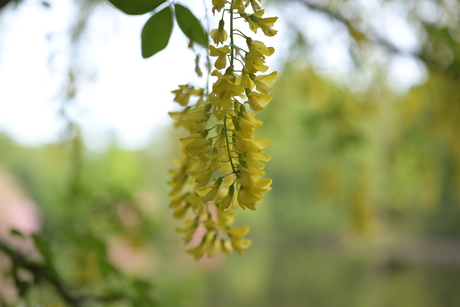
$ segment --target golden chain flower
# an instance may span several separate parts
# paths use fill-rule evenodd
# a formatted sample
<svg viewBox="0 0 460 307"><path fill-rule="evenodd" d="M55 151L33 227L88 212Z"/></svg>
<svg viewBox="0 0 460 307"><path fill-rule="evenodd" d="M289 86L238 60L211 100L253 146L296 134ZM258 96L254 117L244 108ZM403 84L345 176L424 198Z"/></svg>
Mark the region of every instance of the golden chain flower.
<svg viewBox="0 0 460 307"><path fill-rule="evenodd" d="M277 71L266 74L257 74L267 71L269 67L265 64L266 57L273 54L274 48L266 46L263 42L254 40L239 30L234 28L234 22L237 14L248 23L250 30L256 33L259 27L266 36L274 36L277 31L272 28L278 17L262 18L264 11L259 4L260 0L239 0L228 1L212 0L212 12L223 12L218 28L210 31L210 36L216 46L209 45L209 56L217 58L210 76L217 77L209 94L203 89L181 84L178 89L171 92L176 95L174 101L185 107L181 112L169 113L176 121L176 126L181 126L189 132L189 136L181 139L183 158L177 161L178 169L171 171L172 178L169 183L172 187L170 207L174 210L173 218L185 220L185 227L175 229L183 235L183 240L187 244L202 233L199 244L187 250L198 261L204 254L211 258L218 250L227 255L233 250L241 254L252 242L244 237L249 231L249 227L232 227L236 214L232 209L240 208L255 210L265 194L271 190L272 179L263 179L265 163L270 160L270 156L264 154L263 149L269 144L269 140L259 140L254 137L254 131L262 125L261 121L256 119L254 114L247 111L247 106L255 112L261 111L274 97L268 94L272 89L270 85L277 79ZM243 37L246 44L246 49L235 44L235 35ZM229 19L227 30L224 16Z"/></svg>

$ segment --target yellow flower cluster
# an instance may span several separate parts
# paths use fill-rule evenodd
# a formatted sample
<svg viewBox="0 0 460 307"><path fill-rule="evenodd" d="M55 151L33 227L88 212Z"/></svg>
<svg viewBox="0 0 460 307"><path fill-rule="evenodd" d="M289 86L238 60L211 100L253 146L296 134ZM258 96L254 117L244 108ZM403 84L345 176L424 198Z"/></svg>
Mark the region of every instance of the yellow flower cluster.
<svg viewBox="0 0 460 307"><path fill-rule="evenodd" d="M181 112L170 113L177 125L184 128L191 134L181 139L183 159L177 161L177 169L171 172L172 178L169 183L172 187L170 207L174 210L174 218L185 220L185 227L176 229L181 233L186 244L198 239L200 243L186 251L198 260L205 254L209 257L220 251L227 255L233 250L239 253L251 245L251 241L245 238L250 227L232 227L236 214L232 209L238 208L255 210L265 194L271 190L272 179L263 179L265 163L270 160L270 156L264 154L263 149L269 144L269 140L256 139L253 132L263 124L247 108L255 112L261 111L274 97L268 93L273 89L268 86L275 82L278 72L263 74L269 68L265 63L266 58L274 53L274 48L268 47L261 41L254 40L247 36L240 30L234 28L234 19L243 18L249 25L250 30L256 32L260 28L265 35L272 36L278 32L272 28L277 18L262 18L264 11L260 5L260 0L236 0L230 1L212 0L212 13L224 11L217 29L210 30L210 37L216 46L209 45L209 56L216 58L211 76L216 77L209 94L205 89L182 85L174 92L176 102L185 107ZM235 45L235 35L242 37L246 48ZM225 16L230 21L226 27Z"/></svg>

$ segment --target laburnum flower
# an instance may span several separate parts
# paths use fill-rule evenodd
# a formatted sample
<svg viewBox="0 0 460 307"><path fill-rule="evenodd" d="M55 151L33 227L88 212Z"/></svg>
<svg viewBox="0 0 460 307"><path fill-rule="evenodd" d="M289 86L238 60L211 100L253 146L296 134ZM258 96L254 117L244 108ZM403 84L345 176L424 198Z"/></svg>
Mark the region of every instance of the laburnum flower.
<svg viewBox="0 0 460 307"><path fill-rule="evenodd" d="M252 73L263 72L267 71L269 67L263 63L265 63L265 57L261 57L254 54L250 52L247 52L244 59L245 65L245 69L248 73Z"/></svg>
<svg viewBox="0 0 460 307"><path fill-rule="evenodd" d="M250 2L254 12L258 11L262 9L258 2L260 2L260 0L250 0Z"/></svg>
<svg viewBox="0 0 460 307"><path fill-rule="evenodd" d="M276 35L278 31L273 29L274 23L277 21L278 17L271 17L269 18L260 18L258 22L258 23L264 34L268 36L272 36Z"/></svg>
<svg viewBox="0 0 460 307"><path fill-rule="evenodd" d="M194 258L196 260L198 260L202 258L202 257L207 251L212 244L213 243L214 235L212 232L207 232L203 237L201 243L197 246L193 248L186 250L186 254L187 253L191 254Z"/></svg>
<svg viewBox="0 0 460 307"><path fill-rule="evenodd" d="M230 241L222 240L221 241L221 247L220 247L222 252L227 256L229 256L229 255L232 250L232 246Z"/></svg>
<svg viewBox="0 0 460 307"><path fill-rule="evenodd" d="M221 165L219 157L218 150L214 147L211 160L207 163L205 168L200 170L192 170L188 171L188 173L191 177L195 179L196 187L200 188L206 186L212 178L213 174L219 169Z"/></svg>
<svg viewBox="0 0 460 307"><path fill-rule="evenodd" d="M235 0L232 2L231 9L235 9L237 10L239 14L243 14L248 4L249 0Z"/></svg>
<svg viewBox="0 0 460 307"><path fill-rule="evenodd" d="M176 231L180 233L183 233L184 235L183 239L185 244L188 244L193 238L195 233L198 226L198 222L195 220L190 220L190 219L185 221L186 227L184 228L176 228Z"/></svg>
<svg viewBox="0 0 460 307"><path fill-rule="evenodd" d="M215 14L216 9L219 13L223 7L227 4L227 1L225 0L212 0L212 4L213 4L212 10L213 14Z"/></svg>
<svg viewBox="0 0 460 307"><path fill-rule="evenodd" d="M240 187L239 192L237 198L239 206L244 209L247 208L252 210L256 210L256 205L261 204L263 196L271 190L270 186L273 181L270 179L261 179L255 183L249 190L244 187Z"/></svg>
<svg viewBox="0 0 460 307"><path fill-rule="evenodd" d="M192 210L195 215L198 216L202 215L206 210L206 209L202 201L200 196L193 192L189 192L191 193L186 193L186 196L185 201L188 203Z"/></svg>
<svg viewBox="0 0 460 307"><path fill-rule="evenodd" d="M219 119L223 119L227 113L227 111L231 109L233 105L233 102L228 98L227 98L223 95L217 95L213 92L212 92L209 97L209 101L210 103L213 107L213 112L214 116Z"/></svg>
<svg viewBox="0 0 460 307"><path fill-rule="evenodd" d="M212 186L203 188L196 188L195 190L197 194L201 196L204 202L211 201L215 199L216 197L223 180L222 178L218 178Z"/></svg>
<svg viewBox="0 0 460 307"><path fill-rule="evenodd" d="M225 23L224 22L222 19L219 23L219 25L218 29L215 29L211 30L210 35L216 45L219 45L219 43L223 43L228 39L228 35L224 28Z"/></svg>
<svg viewBox="0 0 460 307"><path fill-rule="evenodd" d="M264 148L269 144L268 140L255 139L253 132L262 125L262 121L256 119L254 114L246 111L247 107L258 113L272 100L270 85L277 79L277 72L258 75L267 71L269 67L265 63L266 57L273 54L274 48L265 46L262 41L254 41L239 30L233 29L231 35L233 44L236 31L246 38L247 52L239 46L224 44L230 38L225 29L224 17L237 18L238 13L248 24L250 29L255 32L260 28L267 36L274 36L278 32L272 28L278 18L263 18L264 12L260 5L261 0L212 0L212 13L224 11L218 27L209 33L214 45L209 45L209 55L216 58L214 65L216 69L210 74L218 79L213 83L211 93L188 85L181 85L178 90L172 91L175 95L174 101L185 107L183 111L170 113L177 123L191 134L181 140L181 154L185 156L179 164L179 169L171 171L172 179L169 183L172 187L170 207L174 210L174 218L185 220L184 228L176 228L187 245L201 234L201 242L186 251L197 260L206 255L211 258L218 250L227 255L233 251L241 253L251 245L251 241L245 238L249 230L249 226L241 227L232 227L236 213L230 210L239 208L255 210L271 187L271 179L263 179L265 164L271 157L264 154ZM198 55L195 59L196 71L200 75ZM252 8L252 14L244 12L250 4ZM239 61L243 66L234 67L235 61Z"/></svg>
<svg viewBox="0 0 460 307"><path fill-rule="evenodd" d="M240 129L237 129L240 134L246 137L251 137L254 130L262 126L263 122L255 118L254 114L252 113L244 112L240 112L238 116L238 128Z"/></svg>
<svg viewBox="0 0 460 307"><path fill-rule="evenodd" d="M259 11L255 11L254 14L248 15L243 15L244 18L246 22L248 22L250 30L251 30L255 33L257 33L257 29L259 28L258 21L263 15L264 14L264 10L257 10Z"/></svg>
<svg viewBox="0 0 460 307"><path fill-rule="evenodd" d="M239 82L240 86L241 86L246 89L252 90L254 87L254 83L251 79L249 75L246 71L243 71L241 75L240 74Z"/></svg>
<svg viewBox="0 0 460 307"><path fill-rule="evenodd" d="M208 121L209 116L205 111L204 107L197 107L189 109L187 115L182 118L181 122L182 126L188 131L191 133L200 133L204 131L206 127L207 119Z"/></svg>
<svg viewBox="0 0 460 307"><path fill-rule="evenodd" d="M226 212L230 210L232 207L234 199L234 194L235 190L233 184L229 189L228 194L219 201L218 203L222 212Z"/></svg>
<svg viewBox="0 0 460 307"><path fill-rule="evenodd" d="M253 111L258 112L264 109L265 106L273 99L273 95L268 95L255 92L250 92L248 95L248 102L247 102Z"/></svg>
<svg viewBox="0 0 460 307"><path fill-rule="evenodd" d="M211 150L211 141L203 137L199 134L193 134L185 138L180 139L181 143L185 146L185 151L188 156L195 159L200 159L203 161L207 161Z"/></svg>
<svg viewBox="0 0 460 307"><path fill-rule="evenodd" d="M213 84L213 92L218 95L223 94L227 99L232 97L241 95L245 90L242 86L235 84L236 79L237 79L235 75L231 74L227 74L223 75L215 69L211 74L213 76L217 76L218 80Z"/></svg>
<svg viewBox="0 0 460 307"><path fill-rule="evenodd" d="M259 71L264 72L268 70L268 66L264 65L265 61L265 56L269 56L273 54L275 48L271 47L266 47L261 41L256 41L248 40L249 52L246 53L245 58L245 72L250 74L255 73Z"/></svg>
<svg viewBox="0 0 460 307"><path fill-rule="evenodd" d="M230 227L229 231L228 232L230 239L231 244L234 250L240 254L242 254L244 250L245 249L249 247L252 243L252 241L247 239L244 239L245 235L249 232L249 227L247 226L237 228L235 227Z"/></svg>
<svg viewBox="0 0 460 307"><path fill-rule="evenodd" d="M171 92L176 95L173 101L177 102L178 103L182 106L186 106L189 102L191 95L197 95L201 96L202 93L202 89L195 89L192 87L188 87L184 85L179 85L179 89L172 91Z"/></svg>
<svg viewBox="0 0 460 307"><path fill-rule="evenodd" d="M267 75L260 75L255 77L254 79L254 83L256 87L257 90L262 94L267 94L273 89L267 85L269 85L275 82L278 76L278 73L279 72L275 71Z"/></svg>
<svg viewBox="0 0 460 307"><path fill-rule="evenodd" d="M174 127L177 128L181 126L181 122L183 118L187 116L188 110L188 108L185 108L185 109L179 112L170 112L168 113L170 116L174 121Z"/></svg>
<svg viewBox="0 0 460 307"><path fill-rule="evenodd" d="M171 169L170 173L172 176L172 180L167 183L172 186L173 190L170 192L170 196L172 196L172 197L178 193L182 190L187 180L188 176L187 172L191 167L193 163L192 159L189 157L185 157L182 162L178 159L173 160L176 165L179 166L179 169L175 171Z"/></svg>
<svg viewBox="0 0 460 307"><path fill-rule="evenodd" d="M251 169L244 167L240 167L240 175L239 182L244 188L248 189L252 189L255 184L265 175L264 171L260 169Z"/></svg>
<svg viewBox="0 0 460 307"><path fill-rule="evenodd" d="M255 40L251 40L248 44L249 52L254 54L257 56L261 56L265 55L266 56L270 56L274 53L275 49L272 47L267 47L263 42Z"/></svg>
<svg viewBox="0 0 460 307"><path fill-rule="evenodd" d="M211 45L209 47L210 52L209 56L216 56L218 57L214 65L217 69L221 69L225 68L227 63L226 58L227 60L227 56L231 51L231 50L229 46L225 46L218 48L215 47Z"/></svg>

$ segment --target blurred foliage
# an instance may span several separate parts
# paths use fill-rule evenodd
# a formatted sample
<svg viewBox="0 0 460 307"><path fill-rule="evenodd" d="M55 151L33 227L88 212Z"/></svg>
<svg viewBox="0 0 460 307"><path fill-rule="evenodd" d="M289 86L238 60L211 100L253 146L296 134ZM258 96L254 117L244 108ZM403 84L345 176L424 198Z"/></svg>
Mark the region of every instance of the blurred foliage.
<svg viewBox="0 0 460 307"><path fill-rule="evenodd" d="M92 152L84 148L84 139L75 128L66 142L31 148L17 144L6 135L0 135L0 162L41 209L42 232L34 238L33 264L40 266L40 274L51 274L80 297L107 298L85 303L89 306L106 306L110 297L114 306L278 306L408 306L427 307L460 305L457 286L460 281L460 143L457 139L460 131L460 62L458 1L376 1L378 7L399 6L401 15L416 29L417 47L409 51L401 49L377 29L364 1L315 1L293 0L288 2L270 1L287 15L291 4L301 13L301 7L333 24L337 34L344 33L350 37L349 52L355 66L347 76L333 75L310 58L318 43L307 35L298 19L284 17L293 33L292 47L274 91L274 99L260 117L265 123L256 137L272 139L266 153L274 156L265 169L274 182L273 189L255 215L241 214L244 222L250 221L254 246L243 256L193 262L183 252L166 204L168 190L165 183L172 153L168 144L152 143L143 149L131 151L120 148L114 139L104 151ZM27 306L56 306L68 304L51 284L38 281L18 269L19 275L10 274L0 281L0 305L14 305L16 292L6 292L14 283L24 296L20 304ZM410 56L425 68L425 81L404 92L392 90L387 78L388 64L395 55ZM422 5L433 9L435 17L427 20ZM367 76L363 86L358 82L360 74Z"/></svg>

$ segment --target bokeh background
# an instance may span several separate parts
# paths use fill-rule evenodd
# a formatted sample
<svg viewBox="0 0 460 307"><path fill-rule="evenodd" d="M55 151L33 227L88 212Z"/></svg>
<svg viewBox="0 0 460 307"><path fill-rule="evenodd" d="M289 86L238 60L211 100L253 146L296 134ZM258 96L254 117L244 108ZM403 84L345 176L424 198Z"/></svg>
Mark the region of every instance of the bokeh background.
<svg viewBox="0 0 460 307"><path fill-rule="evenodd" d="M280 72L269 107L259 114L264 123L255 136L272 140L266 152L273 157L266 167L267 176L273 179L273 188L255 212L238 211L238 223L251 226L249 237L255 243L242 255L221 256L195 262L185 253L168 205L168 171L177 152L179 133L172 128L166 114L173 109L171 90L193 78L194 56L186 47L187 41L174 33L169 47L150 60L141 60L139 34L147 16L126 17L106 1L85 0L47 1L25 0L0 4L0 238L27 254L34 254L32 242L10 237L10 227L27 234L39 232L50 244L56 266L76 292L118 291L127 285L127 280L150 286L160 306L369 307L398 306L411 307L460 306L460 123L460 2L453 0L266 0L267 14L279 16L279 35L270 42L278 50L270 65ZM63 303L49 284L34 285L22 302L27 306L55 306ZM17 302L17 293L10 276L0 279L0 304L11 307ZM204 17L203 4L185 0L181 3L192 8L197 16ZM0 273L9 270L8 258L0 253ZM126 306L126 301L111 305Z"/></svg>

